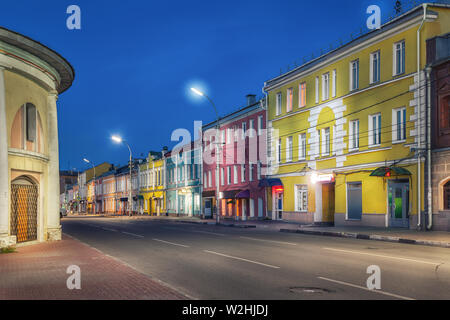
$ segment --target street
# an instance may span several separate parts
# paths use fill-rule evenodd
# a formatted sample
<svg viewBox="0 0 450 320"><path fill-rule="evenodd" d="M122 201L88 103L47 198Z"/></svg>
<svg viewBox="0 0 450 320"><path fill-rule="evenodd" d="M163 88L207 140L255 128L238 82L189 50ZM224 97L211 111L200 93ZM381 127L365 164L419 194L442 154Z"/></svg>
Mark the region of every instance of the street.
<svg viewBox="0 0 450 320"><path fill-rule="evenodd" d="M71 217L62 219L63 232L101 251L126 263L142 273L160 280L193 299L268 300L305 299L450 299L450 249L443 248L355 239L348 239L285 233L260 229L245 229L211 225L191 224L149 219ZM367 268L373 265L379 266L381 271L381 290L369 291L366 284L368 277Z"/></svg>

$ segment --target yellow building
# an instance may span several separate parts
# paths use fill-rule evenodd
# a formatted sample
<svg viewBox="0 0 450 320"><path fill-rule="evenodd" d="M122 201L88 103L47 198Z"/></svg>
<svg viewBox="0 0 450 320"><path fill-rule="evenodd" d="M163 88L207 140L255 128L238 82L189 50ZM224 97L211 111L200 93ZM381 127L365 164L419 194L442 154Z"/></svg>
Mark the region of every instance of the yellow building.
<svg viewBox="0 0 450 320"><path fill-rule="evenodd" d="M165 181L165 162L162 154L168 150L163 150L163 152L149 152L146 162L140 165L140 194L143 199L143 211L144 213L155 216L166 215L166 204Z"/></svg>
<svg viewBox="0 0 450 320"><path fill-rule="evenodd" d="M59 172L57 105L58 95L70 87L74 78L74 71L70 64L60 55L42 44L18 33L0 27L0 247L5 247L19 243L30 243L61 239L60 209L59 196L60 189Z"/></svg>
<svg viewBox="0 0 450 320"><path fill-rule="evenodd" d="M344 225L393 226L415 228L418 224L418 206L424 211L424 163L426 154L422 151L420 162L418 154L425 146L425 93L426 39L448 33L450 29L450 5L429 4L417 7L383 25L381 29L372 31L347 44L274 79L267 81L264 89L268 95L268 112L271 167L271 177L280 179L283 185L269 190L268 205L274 219L283 219L309 223Z"/></svg>

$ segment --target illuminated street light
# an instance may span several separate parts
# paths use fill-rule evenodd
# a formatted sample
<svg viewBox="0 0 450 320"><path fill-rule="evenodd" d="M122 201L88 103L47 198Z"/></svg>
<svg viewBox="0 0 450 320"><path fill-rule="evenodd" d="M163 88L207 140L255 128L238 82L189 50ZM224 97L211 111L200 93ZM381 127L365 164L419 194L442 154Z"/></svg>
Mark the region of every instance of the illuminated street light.
<svg viewBox="0 0 450 320"><path fill-rule="evenodd" d="M128 210L129 216L131 216L132 196L132 152L130 147L128 143L123 138L119 136L114 135L110 138L115 142L120 144L124 143L128 148L129 152L129 161L130 181L129 188L128 203Z"/></svg>
<svg viewBox="0 0 450 320"><path fill-rule="evenodd" d="M94 179L94 210L94 216L96 213L96 179L95 166L92 162L85 158L83 158L83 161L91 165L93 169L94 175L93 179Z"/></svg>
<svg viewBox="0 0 450 320"><path fill-rule="evenodd" d="M217 119L216 130L216 137L215 141L216 147L216 223L219 224L220 222L219 196L220 190L219 179L220 171L219 173L220 167L219 163L220 157L219 139L220 135L220 118L217 111L216 107L213 101L206 94L199 90L195 88L191 87L191 91L200 96L204 97L210 102L213 107L216 114Z"/></svg>

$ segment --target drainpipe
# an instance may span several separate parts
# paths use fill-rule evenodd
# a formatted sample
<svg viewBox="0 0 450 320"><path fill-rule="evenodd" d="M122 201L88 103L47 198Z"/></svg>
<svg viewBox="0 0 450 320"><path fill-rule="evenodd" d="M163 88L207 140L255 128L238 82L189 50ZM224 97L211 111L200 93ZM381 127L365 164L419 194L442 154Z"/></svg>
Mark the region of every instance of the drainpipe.
<svg viewBox="0 0 450 320"><path fill-rule="evenodd" d="M417 203L418 209L417 207L418 221L417 228L420 229L421 227L421 154L420 156L421 148L421 107L420 86L421 82L420 75L420 56L421 52L420 39L421 41L420 33L424 24L426 19L427 5L428 4L424 3L423 8L424 13L421 24L417 32L417 81L418 79L417 86L417 104L418 120L417 118L418 124L418 158L417 169L418 173L417 182L417 192L418 196Z"/></svg>
<svg viewBox="0 0 450 320"><path fill-rule="evenodd" d="M432 229L433 222L432 213L432 192L431 169L431 112L431 67L428 66L426 69L427 85L427 156L428 160L427 163L428 169L427 167L428 183L428 216L429 218L427 227L428 231Z"/></svg>

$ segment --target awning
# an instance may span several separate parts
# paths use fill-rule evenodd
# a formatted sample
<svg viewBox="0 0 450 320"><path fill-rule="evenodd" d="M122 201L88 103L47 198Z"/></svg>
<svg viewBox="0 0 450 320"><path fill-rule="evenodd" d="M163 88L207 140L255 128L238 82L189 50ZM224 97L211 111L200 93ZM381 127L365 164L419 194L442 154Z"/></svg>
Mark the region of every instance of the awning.
<svg viewBox="0 0 450 320"><path fill-rule="evenodd" d="M239 193L243 190L233 190L231 191L227 191L221 192L222 196L222 199L234 199L238 193Z"/></svg>
<svg viewBox="0 0 450 320"><path fill-rule="evenodd" d="M202 193L202 197L207 198L212 198L216 196L216 192L214 191L205 191Z"/></svg>
<svg viewBox="0 0 450 320"><path fill-rule="evenodd" d="M250 190L242 190L244 191L240 191L235 197L238 199L246 199L250 198Z"/></svg>
<svg viewBox="0 0 450 320"><path fill-rule="evenodd" d="M123 202L128 202L128 198L126 197L124 198L120 198L120 201Z"/></svg>
<svg viewBox="0 0 450 320"><path fill-rule="evenodd" d="M279 186L283 186L283 185L280 179L276 178L268 178L260 180L259 185L259 187L270 187Z"/></svg>
<svg viewBox="0 0 450 320"><path fill-rule="evenodd" d="M385 177L398 176L405 175L409 176L412 175L410 171L404 168L400 167L393 166L391 167L381 167L374 170L370 175L370 176L381 177Z"/></svg>

